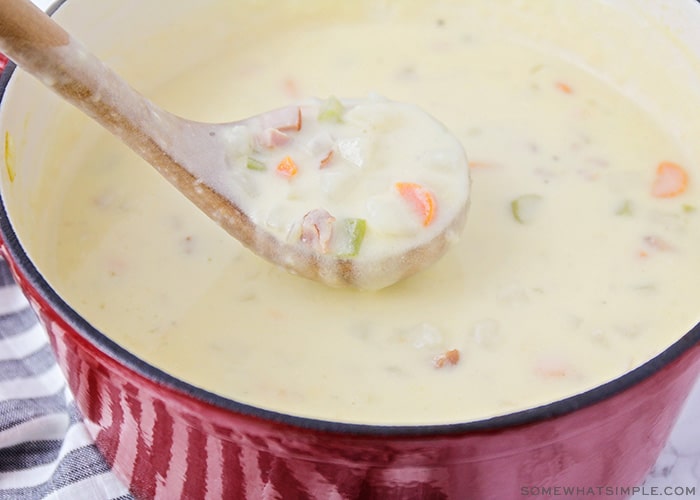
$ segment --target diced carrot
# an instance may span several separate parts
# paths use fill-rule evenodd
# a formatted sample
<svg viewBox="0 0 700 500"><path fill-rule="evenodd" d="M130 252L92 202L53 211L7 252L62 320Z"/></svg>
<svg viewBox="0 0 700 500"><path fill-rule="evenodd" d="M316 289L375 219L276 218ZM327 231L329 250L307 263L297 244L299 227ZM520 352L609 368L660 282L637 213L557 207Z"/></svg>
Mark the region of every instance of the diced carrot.
<svg viewBox="0 0 700 500"><path fill-rule="evenodd" d="M657 167L656 174L652 188L652 196L660 198L667 198L674 197L681 194L686 191L689 180L688 175L684 168L677 164L669 161L663 161Z"/></svg>
<svg viewBox="0 0 700 500"><path fill-rule="evenodd" d="M272 308L267 311L267 313L266 317L268 317L276 321L283 321L287 319L287 314L280 309L278 308Z"/></svg>
<svg viewBox="0 0 700 500"><path fill-rule="evenodd" d="M283 81L282 85L285 94L287 97L295 99L300 97L301 93L298 82L292 78L288 78Z"/></svg>
<svg viewBox="0 0 700 500"><path fill-rule="evenodd" d="M569 84L562 82L557 82L555 85L557 89L567 94L571 94L573 93L573 89L572 88Z"/></svg>
<svg viewBox="0 0 700 500"><path fill-rule="evenodd" d="M545 357L538 360L534 367L535 374L546 379L560 379L572 375L572 368L570 364L562 358L558 357Z"/></svg>
<svg viewBox="0 0 700 500"><path fill-rule="evenodd" d="M290 178L295 176L298 172L298 166L290 156L285 156L280 162L277 166L277 172L281 175Z"/></svg>
<svg viewBox="0 0 700 500"><path fill-rule="evenodd" d="M400 195L412 205L415 210L422 218L422 224L427 227L434 219L436 213L437 205L436 200L433 193L416 183L406 182L397 182L396 187Z"/></svg>
<svg viewBox="0 0 700 500"><path fill-rule="evenodd" d="M563 378L567 376L568 372L566 368L562 367L556 368L542 368L535 371L541 377L550 379Z"/></svg>
<svg viewBox="0 0 700 500"><path fill-rule="evenodd" d="M441 368L448 365L455 365L459 363L460 357L460 353L458 349L451 349L442 354L438 355L433 358L433 365L437 368Z"/></svg>

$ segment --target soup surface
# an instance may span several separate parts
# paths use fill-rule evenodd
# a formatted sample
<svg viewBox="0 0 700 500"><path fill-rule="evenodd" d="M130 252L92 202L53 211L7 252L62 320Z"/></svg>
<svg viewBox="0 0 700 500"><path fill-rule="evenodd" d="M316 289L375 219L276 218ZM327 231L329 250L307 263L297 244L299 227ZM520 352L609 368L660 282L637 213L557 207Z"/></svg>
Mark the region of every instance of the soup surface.
<svg viewBox="0 0 700 500"><path fill-rule="evenodd" d="M42 245L36 259L57 290L94 325L141 358L197 386L243 402L287 413L346 422L389 424L427 424L481 419L543 404L584 391L619 376L660 352L696 324L699 317L700 156L681 138L700 131L673 123L649 97L635 92L634 75L646 73L644 55L623 49L625 73L609 74L599 68L616 45L644 35L647 27L596 2L539 2L528 11L517 2L481 1L462 6L446 3L427 8L361 1L349 12L325 20L286 11L283 2L265 17L265 37L257 29L232 48L147 95L178 114L203 121L229 121L309 96L363 96L374 91L395 100L414 102L439 119L461 140L469 156L473 186L470 217L458 243L434 266L395 286L374 293L334 289L286 274L242 248L115 140L102 134L88 155L66 155L70 181L44 199L53 201L40 234ZM595 20L610 15L625 27L602 42L565 32L583 12Z"/></svg>

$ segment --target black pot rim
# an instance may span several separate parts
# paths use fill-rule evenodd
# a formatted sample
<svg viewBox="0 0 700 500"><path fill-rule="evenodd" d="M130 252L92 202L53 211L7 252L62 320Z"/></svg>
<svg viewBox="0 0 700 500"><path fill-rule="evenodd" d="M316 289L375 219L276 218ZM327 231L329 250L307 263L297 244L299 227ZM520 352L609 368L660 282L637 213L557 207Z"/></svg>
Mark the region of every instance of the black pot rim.
<svg viewBox="0 0 700 500"><path fill-rule="evenodd" d="M42 276L23 248L13 228L0 192L0 235L12 260L26 279L48 302L54 310L74 328L76 332L103 352L146 379L224 410L294 427L316 431L369 436L422 436L449 435L500 430L531 424L566 415L575 411L607 400L648 379L696 346L700 345L700 323L663 351L640 366L610 381L591 389L563 399L532 408L479 420L454 423L419 425L382 425L349 423L311 418L281 413L242 403L213 393L185 382L144 361L109 338L93 326L66 303ZM0 108L8 85L16 68L12 61L8 63L0 78ZM47 10L51 15L68 0L58 0Z"/></svg>

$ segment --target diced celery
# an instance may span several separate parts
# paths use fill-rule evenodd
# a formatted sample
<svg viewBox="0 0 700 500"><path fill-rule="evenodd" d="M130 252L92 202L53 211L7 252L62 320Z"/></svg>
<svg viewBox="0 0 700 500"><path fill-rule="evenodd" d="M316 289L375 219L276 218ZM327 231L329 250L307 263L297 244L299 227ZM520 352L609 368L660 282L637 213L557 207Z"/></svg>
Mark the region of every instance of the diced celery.
<svg viewBox="0 0 700 500"><path fill-rule="evenodd" d="M248 169L258 171L265 171L267 168L265 164L261 161L257 159L252 157L248 157L247 159L246 166Z"/></svg>
<svg viewBox="0 0 700 500"><path fill-rule="evenodd" d="M320 121L327 121L340 123L343 119L343 115L345 111L345 107L335 96L331 96L324 100L320 105L319 111L317 119Z"/></svg>
<svg viewBox="0 0 700 500"><path fill-rule="evenodd" d="M529 224L535 219L536 213L542 200L542 196L535 194L525 194L511 201L511 211L513 216L518 223L525 224Z"/></svg>
<svg viewBox="0 0 700 500"><path fill-rule="evenodd" d="M694 205L688 204L683 204L682 207L683 212L686 213L692 213L696 211L697 209L698 208Z"/></svg>
<svg viewBox="0 0 700 500"><path fill-rule="evenodd" d="M615 212L616 215L623 216L631 216L633 213L633 209L631 201L627 200L624 200L617 208Z"/></svg>
<svg viewBox="0 0 700 500"><path fill-rule="evenodd" d="M5 131L5 150L4 157L6 169L8 176L10 182L14 182L16 176L16 172L14 167L15 163L15 153L13 137L11 136L9 131Z"/></svg>
<svg viewBox="0 0 700 500"><path fill-rule="evenodd" d="M366 233L366 219L348 218L339 220L335 223L336 239L336 254L340 257L352 257L357 256L359 252Z"/></svg>

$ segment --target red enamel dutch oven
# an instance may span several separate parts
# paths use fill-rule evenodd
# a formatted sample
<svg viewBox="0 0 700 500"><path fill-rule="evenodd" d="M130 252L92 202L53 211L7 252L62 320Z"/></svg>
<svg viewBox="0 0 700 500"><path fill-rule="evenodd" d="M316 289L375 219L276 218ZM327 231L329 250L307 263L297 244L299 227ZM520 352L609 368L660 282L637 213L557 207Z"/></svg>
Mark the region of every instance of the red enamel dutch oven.
<svg viewBox="0 0 700 500"><path fill-rule="evenodd" d="M444 425L410 426L357 425L297 417L249 406L194 387L149 365L110 340L76 312L50 286L32 262L13 223L18 215L6 198L7 173L3 172L3 197L0 206L0 250L46 328L57 357L97 446L118 475L138 498L315 499L512 499L537 496L626 498L635 490L657 459L683 403L700 372L700 324L696 326L658 356L619 378L581 394L536 408L484 420ZM14 67L9 63L0 81L0 131L19 113L5 109L27 104L18 97L22 89L12 88ZM700 29L700 5L688 0L682 10L685 20ZM134 8L139 2L120 2L124 9ZM103 28L97 20L91 29L96 32Z"/></svg>

